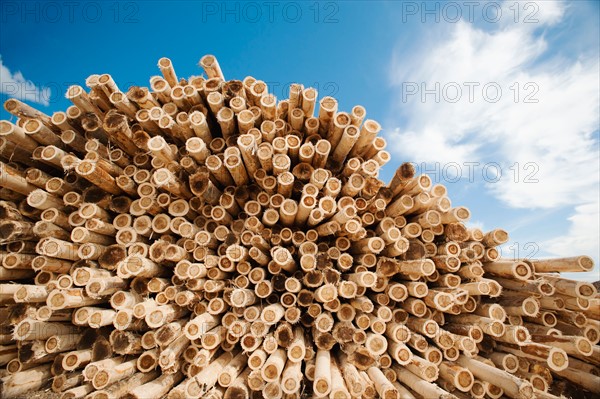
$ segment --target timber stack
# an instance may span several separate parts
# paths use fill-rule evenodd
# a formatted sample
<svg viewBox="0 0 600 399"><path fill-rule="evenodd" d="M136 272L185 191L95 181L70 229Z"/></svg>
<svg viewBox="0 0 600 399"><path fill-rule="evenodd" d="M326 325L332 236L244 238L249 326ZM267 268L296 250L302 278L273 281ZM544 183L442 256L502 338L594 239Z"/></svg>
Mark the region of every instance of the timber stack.
<svg viewBox="0 0 600 399"><path fill-rule="evenodd" d="M169 58L159 60L160 75L150 78L150 87L132 87L123 93L109 74L89 76L85 88L71 85L66 94L73 106L49 116L13 98L3 105L15 119L0 121L0 304L0 397L12 399L49 386L63 398L297 398L302 397L357 398L557 398L566 388L600 393L600 297L594 285L561 277L562 272L590 272L595 265L589 256L546 260L504 259L498 248L509 240L508 233L500 228L487 232L465 226L471 211L451 203L445 187L416 172L410 163L401 164L388 185L379 179L380 169L391 160L379 124L359 104L346 113L331 96L318 99L317 89L291 84L288 98L279 102L261 79L225 80L215 56L207 55L199 61L206 75L179 79Z"/></svg>

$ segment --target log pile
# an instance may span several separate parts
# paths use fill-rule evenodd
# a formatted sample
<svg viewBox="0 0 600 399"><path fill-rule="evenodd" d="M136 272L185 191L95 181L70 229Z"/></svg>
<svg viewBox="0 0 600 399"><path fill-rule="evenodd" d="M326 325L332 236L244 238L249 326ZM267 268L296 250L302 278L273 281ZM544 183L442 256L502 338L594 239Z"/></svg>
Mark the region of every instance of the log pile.
<svg viewBox="0 0 600 399"><path fill-rule="evenodd" d="M600 390L600 297L594 285L562 278L560 272L592 271L593 261L587 256L539 261L502 259L498 247L509 240L506 230L483 231L465 226L470 210L451 204L445 188L403 163L387 185L378 178L380 170L390 159L378 125L360 105L344 113L332 96L318 100L317 90L293 84L288 98L278 102L265 83L254 78L226 81L214 56L204 56L200 63L207 77L178 78L169 58L159 60L161 75L150 78L150 87L132 87L123 93L109 74L89 76L88 89L72 85L66 95L74 104L65 111L47 115L13 98L3 105L16 119L0 122L0 244L0 334L1 398L18 397L48 385L63 398L296 398L302 396L341 398L559 398L565 384L597 394Z"/></svg>

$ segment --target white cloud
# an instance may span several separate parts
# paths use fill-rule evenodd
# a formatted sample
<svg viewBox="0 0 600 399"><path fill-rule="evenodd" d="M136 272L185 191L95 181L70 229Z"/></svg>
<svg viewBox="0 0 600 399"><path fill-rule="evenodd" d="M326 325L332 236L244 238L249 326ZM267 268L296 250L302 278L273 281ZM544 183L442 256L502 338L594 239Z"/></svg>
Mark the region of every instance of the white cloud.
<svg viewBox="0 0 600 399"><path fill-rule="evenodd" d="M407 55L395 54L391 69L392 83L400 89L394 111L402 117L388 130L389 147L408 159L415 161L462 162L497 162L501 167L502 177L497 183L487 185L488 191L510 207L556 209L563 206L575 207L575 213L569 220L571 227L565 235L545 243L544 250L557 256L589 254L597 258L600 237L598 223L598 189L600 182L597 133L600 120L600 85L598 53L565 60L546 40L547 30L552 27L568 30L570 26L561 26L568 7L562 2L538 2L537 24L516 24L506 20L485 29L463 21L439 26L443 33L435 35L436 39L420 43L421 51ZM502 90L497 102L492 101L496 87ZM479 84L470 99L469 85ZM438 100L433 93L425 94L424 87L440 95ZM415 90L415 84L418 92L408 96L407 90ZM456 87L461 88L462 95L456 96ZM482 89L487 84L487 101ZM511 6L513 2L504 2L504 8Z"/></svg>
<svg viewBox="0 0 600 399"><path fill-rule="evenodd" d="M38 87L31 81L26 79L20 71L13 73L3 63L1 56L0 57L0 92L17 99L33 102L47 106L48 106L51 94L51 91L49 87Z"/></svg>
<svg viewBox="0 0 600 399"><path fill-rule="evenodd" d="M599 208L600 202L598 199L594 202L585 204L575 207L575 214L568 218L571 223L568 236L553 239L543 245L549 253L561 256L570 253L580 254L591 253L598 246L598 240L593 237L598 235L598 222L600 218ZM589 235L588 232L596 230L596 235Z"/></svg>
<svg viewBox="0 0 600 399"><path fill-rule="evenodd" d="M385 134L388 139L388 145L395 149L403 152L407 156L409 160L419 163L424 162L437 162L445 164L456 162L461 165L473 159L472 154L476 151L478 147L476 143L469 143L461 144L456 140L448 135L437 126L429 126L425 125L421 131L411 130L402 132L398 127Z"/></svg>
<svg viewBox="0 0 600 399"><path fill-rule="evenodd" d="M596 266L593 271L585 273L572 273L564 274L569 278L588 281L596 281L600 280L600 271L598 263L598 242L600 235L600 229L598 222L600 219L600 200L596 198L596 201L575 207L575 214L568 218L572 225L566 235L554 238L541 244L545 251L557 257L565 257L586 254L595 258Z"/></svg>
<svg viewBox="0 0 600 399"><path fill-rule="evenodd" d="M486 232L487 231L483 222L484 221L476 220L470 220L466 222L466 227L470 229L478 228L484 232Z"/></svg>

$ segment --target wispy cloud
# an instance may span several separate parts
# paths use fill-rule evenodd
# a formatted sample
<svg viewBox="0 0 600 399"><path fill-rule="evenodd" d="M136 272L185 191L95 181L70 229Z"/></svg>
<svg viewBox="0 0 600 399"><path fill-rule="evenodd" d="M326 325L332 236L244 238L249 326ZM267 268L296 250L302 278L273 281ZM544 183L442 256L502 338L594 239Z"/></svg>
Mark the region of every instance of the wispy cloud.
<svg viewBox="0 0 600 399"><path fill-rule="evenodd" d="M48 106L49 104L51 93L51 89L47 87L36 86L32 81L26 79L20 71L12 72L3 62L1 55L0 58L0 92L7 95L18 99L32 102Z"/></svg>
<svg viewBox="0 0 600 399"><path fill-rule="evenodd" d="M586 253L598 258L599 227L598 222L598 189L600 182L598 128L600 121L600 86L598 53L580 55L575 59L566 59L546 40L549 29L570 29L564 21L568 6L561 2L538 2L537 23L527 24L511 22L482 27L464 21L438 26L444 33L419 45L422 50L407 57L397 53L392 63L391 76L393 84L400 89L395 110L400 117L388 132L390 147L406 159L437 162L496 162L503 175L497 182L487 184L487 189L502 202L514 208L551 209L568 206L574 208L570 229L544 244L544 250L558 257ZM505 2L502 6L509 7L513 2Z"/></svg>

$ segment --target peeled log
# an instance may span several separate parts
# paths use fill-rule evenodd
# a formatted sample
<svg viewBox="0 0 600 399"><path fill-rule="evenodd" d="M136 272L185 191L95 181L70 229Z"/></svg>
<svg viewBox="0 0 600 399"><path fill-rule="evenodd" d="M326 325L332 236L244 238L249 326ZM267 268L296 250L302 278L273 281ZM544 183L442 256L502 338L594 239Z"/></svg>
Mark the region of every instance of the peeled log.
<svg viewBox="0 0 600 399"><path fill-rule="evenodd" d="M17 398L29 392L38 390L47 384L51 376L49 364L45 364L31 369L18 372L0 379L0 396L4 398Z"/></svg>
<svg viewBox="0 0 600 399"><path fill-rule="evenodd" d="M173 374L164 374L153 380L130 390L124 397L128 399L159 399L168 393L183 377L181 371Z"/></svg>

